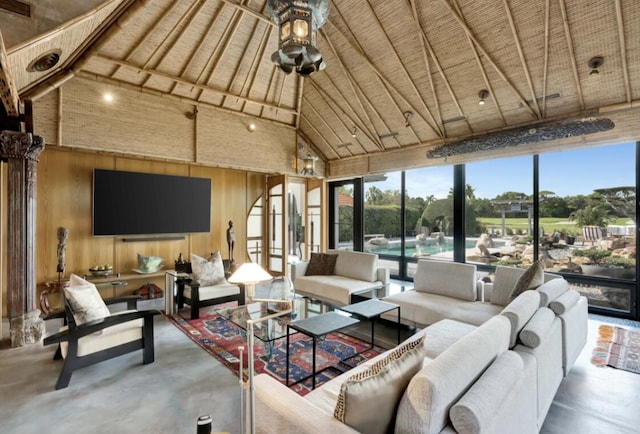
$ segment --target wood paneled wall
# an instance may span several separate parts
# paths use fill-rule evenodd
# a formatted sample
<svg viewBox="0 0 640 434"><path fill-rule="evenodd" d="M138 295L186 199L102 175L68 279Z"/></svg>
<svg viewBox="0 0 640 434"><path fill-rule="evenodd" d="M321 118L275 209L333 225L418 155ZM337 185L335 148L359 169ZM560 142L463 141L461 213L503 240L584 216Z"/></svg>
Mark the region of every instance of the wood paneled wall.
<svg viewBox="0 0 640 434"><path fill-rule="evenodd" d="M67 276L72 272L80 275L87 274L90 267L95 264L112 263L116 272L129 273L137 266L137 253L164 257L165 268L173 269L173 261L181 253L187 258L193 253L203 256L220 249L223 258L227 258L226 228L229 220L234 222L236 237L234 256L237 262L243 262L247 258L246 239L246 221L250 204L263 193L265 175L235 170L123 157L51 147L45 149L41 156L38 168L37 278L40 292L45 282L56 278L57 254L57 228L63 226L69 230L66 255ZM123 242L121 237L92 237L92 177L94 168L99 168L211 178L212 184L211 233L187 234L184 240L134 242ZM167 203L166 207L179 207L180 203Z"/></svg>

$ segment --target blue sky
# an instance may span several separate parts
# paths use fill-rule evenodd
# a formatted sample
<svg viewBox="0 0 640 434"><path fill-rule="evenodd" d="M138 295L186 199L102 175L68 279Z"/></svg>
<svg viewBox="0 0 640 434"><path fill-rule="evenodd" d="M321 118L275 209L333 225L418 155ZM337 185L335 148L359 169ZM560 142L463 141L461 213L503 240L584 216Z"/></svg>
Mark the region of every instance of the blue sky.
<svg viewBox="0 0 640 434"><path fill-rule="evenodd" d="M560 197L581 194L587 195L592 193L594 189L621 186L631 186L635 184L635 143L604 146L541 154L539 159L540 165L540 190L554 191ZM492 198L506 191L513 191L531 194L533 189L532 178L532 156L467 163L466 182L474 187L476 198ZM414 197L418 196L425 197L432 194L437 198L446 197L452 185L453 166L442 166L407 171L407 188L410 196ZM387 181L366 184L365 190L371 185L375 185L382 190L400 190L400 177L399 172L387 174Z"/></svg>

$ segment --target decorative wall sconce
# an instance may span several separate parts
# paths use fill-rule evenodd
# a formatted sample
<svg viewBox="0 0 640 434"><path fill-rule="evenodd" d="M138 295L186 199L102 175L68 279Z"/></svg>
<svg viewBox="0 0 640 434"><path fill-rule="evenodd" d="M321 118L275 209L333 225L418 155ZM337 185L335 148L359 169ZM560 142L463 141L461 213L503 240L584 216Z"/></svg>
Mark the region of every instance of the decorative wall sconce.
<svg viewBox="0 0 640 434"><path fill-rule="evenodd" d="M591 58L588 62L588 66L591 70L589 74L590 75L599 74L599 72L598 68L600 68L604 62L604 58L599 56Z"/></svg>
<svg viewBox="0 0 640 434"><path fill-rule="evenodd" d="M325 68L325 63L317 46L317 32L327 20L329 13L328 0L268 0L268 6L270 15L279 28L279 49L272 54L271 61L287 74L294 70L299 74L305 76Z"/></svg>
<svg viewBox="0 0 640 434"><path fill-rule="evenodd" d="M356 126L354 126L351 131L351 136L354 138L356 138L358 130Z"/></svg>
<svg viewBox="0 0 640 434"><path fill-rule="evenodd" d="M413 114L411 111L407 111L403 113L403 114L405 121L405 127L409 127L411 125L410 122L411 117L412 119Z"/></svg>
<svg viewBox="0 0 640 434"><path fill-rule="evenodd" d="M256 130L256 124L254 122L250 122L247 127L248 131L252 133Z"/></svg>
<svg viewBox="0 0 640 434"><path fill-rule="evenodd" d="M484 105L486 101L485 100L489 97L489 93L488 90L484 89L478 92L480 93L478 95L479 99L478 104L480 105Z"/></svg>
<svg viewBox="0 0 640 434"><path fill-rule="evenodd" d="M299 172L301 175L316 176L317 174L315 170L315 161L319 158L307 150L305 156L305 145L299 142L298 147L298 154L302 164Z"/></svg>

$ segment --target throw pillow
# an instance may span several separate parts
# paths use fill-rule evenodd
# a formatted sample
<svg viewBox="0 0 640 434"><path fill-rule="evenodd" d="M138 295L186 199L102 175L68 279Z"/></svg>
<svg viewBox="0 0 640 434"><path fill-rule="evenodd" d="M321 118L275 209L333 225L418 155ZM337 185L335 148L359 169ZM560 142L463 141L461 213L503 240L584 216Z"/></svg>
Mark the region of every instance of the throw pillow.
<svg viewBox="0 0 640 434"><path fill-rule="evenodd" d="M531 265L520 277L513 288L509 297L509 303L515 299L518 295L527 290L535 289L544 283L544 272L542 260L538 260Z"/></svg>
<svg viewBox="0 0 640 434"><path fill-rule="evenodd" d="M192 270L194 276L194 280L202 286L210 286L222 283L226 283L222 258L220 252L218 251L212 254L208 260L194 254L190 255Z"/></svg>
<svg viewBox="0 0 640 434"><path fill-rule="evenodd" d="M334 274L335 267L337 260L338 256L337 254L315 253L311 253L311 257L305 273L306 276L317 275L330 275Z"/></svg>
<svg viewBox="0 0 640 434"><path fill-rule="evenodd" d="M395 425L395 417L398 404L408 384L415 374L422 368L426 353L426 349L424 345L424 335L418 339L405 343L394 350L384 358L375 363L369 368L350 377L342 384L334 414L335 418L360 432L369 433L383 433L392 432Z"/></svg>
<svg viewBox="0 0 640 434"><path fill-rule="evenodd" d="M64 295L71 309L76 324L79 325L92 321L103 319L111 314L94 284L83 279L76 275L72 274L70 280L70 285L64 288Z"/></svg>

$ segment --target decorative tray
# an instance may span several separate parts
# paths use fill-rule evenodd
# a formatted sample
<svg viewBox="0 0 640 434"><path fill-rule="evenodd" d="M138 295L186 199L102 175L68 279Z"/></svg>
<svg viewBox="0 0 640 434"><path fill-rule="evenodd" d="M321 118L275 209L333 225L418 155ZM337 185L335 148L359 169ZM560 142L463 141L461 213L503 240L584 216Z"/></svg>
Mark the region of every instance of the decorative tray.
<svg viewBox="0 0 640 434"><path fill-rule="evenodd" d="M90 272L93 277L106 277L110 275L113 271L112 269L106 270L95 270L89 269Z"/></svg>

